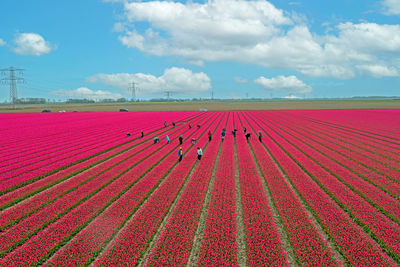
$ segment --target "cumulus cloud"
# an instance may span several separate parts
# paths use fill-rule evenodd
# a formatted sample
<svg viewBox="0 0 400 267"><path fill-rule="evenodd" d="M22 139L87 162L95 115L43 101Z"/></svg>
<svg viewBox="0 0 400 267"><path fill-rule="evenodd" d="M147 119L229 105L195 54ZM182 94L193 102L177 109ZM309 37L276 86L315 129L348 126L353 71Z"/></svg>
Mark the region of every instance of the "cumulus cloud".
<svg viewBox="0 0 400 267"><path fill-rule="evenodd" d="M6 42L2 39L0 37L0 47L3 46L7 45L6 44Z"/></svg>
<svg viewBox="0 0 400 267"><path fill-rule="evenodd" d="M12 49L13 52L17 54L24 55L29 55L38 56L49 53L57 47L53 45L48 42L40 35L36 33L19 33L14 40L15 45Z"/></svg>
<svg viewBox="0 0 400 267"><path fill-rule="evenodd" d="M389 15L400 15L400 0L383 0L382 2L383 10L384 14Z"/></svg>
<svg viewBox="0 0 400 267"><path fill-rule="evenodd" d="M160 56L181 56L188 62L200 65L208 61L231 61L259 65L269 68L294 70L306 75L314 77L334 77L340 79L349 79L359 75L366 75L358 70L357 65L372 65L378 62L389 69L400 67L394 62L400 58L400 25L384 25L373 23L344 23L334 26L328 34L320 35L311 32L307 25L298 20L299 15L282 10L277 8L269 2L264 0L212 0L202 3L195 3L189 0L185 3L168 1L153 1L133 2L121 1L124 6L123 27L118 27L121 31L119 39L123 45L150 54Z"/></svg>
<svg viewBox="0 0 400 267"><path fill-rule="evenodd" d="M99 82L106 85L118 87L126 91L127 85L133 81L138 84L141 93L146 95L168 91L176 93L194 93L208 91L211 87L211 80L204 72L194 73L190 70L182 68L172 67L173 68L166 69L162 75L158 77L150 74L137 73L133 74L126 73L110 74L97 74L87 78L86 82Z"/></svg>
<svg viewBox="0 0 400 267"><path fill-rule="evenodd" d="M293 76L280 76L272 78L266 78L262 76L253 81L258 84L259 84L265 89L269 91L277 91L291 93L298 93L303 94L312 92L312 88L300 80L295 76L291 75Z"/></svg>
<svg viewBox="0 0 400 267"><path fill-rule="evenodd" d="M74 90L60 90L52 91L51 93L52 95L64 98L82 98L95 100L110 99L117 99L122 97L122 95L118 93L114 93L106 91L100 90L95 91L85 87L81 87Z"/></svg>
<svg viewBox="0 0 400 267"><path fill-rule="evenodd" d="M387 66L381 65L360 65L356 67L360 70L360 72L366 75L367 76L371 76L376 78L387 77L392 77L399 76L399 73L397 69L393 68L388 68Z"/></svg>

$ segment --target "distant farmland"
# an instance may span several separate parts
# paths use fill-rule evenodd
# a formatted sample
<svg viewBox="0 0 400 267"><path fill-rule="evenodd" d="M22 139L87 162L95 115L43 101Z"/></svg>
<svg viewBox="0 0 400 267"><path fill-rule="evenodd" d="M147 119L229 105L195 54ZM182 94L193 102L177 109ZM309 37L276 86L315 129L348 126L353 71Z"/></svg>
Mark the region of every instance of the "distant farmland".
<svg viewBox="0 0 400 267"><path fill-rule="evenodd" d="M138 112L48 113L0 114L0 247L0 266L43 265L49 266L80 265L109 266L117 265L164 266L213 266L340 265L395 266L400 264L400 109L337 109L333 110L282 110ZM256 107L267 105L277 108L283 103L261 103L228 103L224 106L200 103L190 107L213 109ZM360 108L368 102L343 102L339 108ZM396 102L385 101L373 103L381 108L399 104ZM319 107L333 108L338 103L318 102ZM197 147L201 147L204 154L201 160L197 159ZM310 102L291 102L298 109ZM186 103L177 103L176 109L187 109ZM181 146L184 158L178 162L178 150ZM132 111L141 104L123 106ZM222 142L221 138L223 130L227 134ZM166 144L166 134L172 140ZM161 143L153 142L157 136ZM181 135L183 139L182 145L178 140Z"/></svg>

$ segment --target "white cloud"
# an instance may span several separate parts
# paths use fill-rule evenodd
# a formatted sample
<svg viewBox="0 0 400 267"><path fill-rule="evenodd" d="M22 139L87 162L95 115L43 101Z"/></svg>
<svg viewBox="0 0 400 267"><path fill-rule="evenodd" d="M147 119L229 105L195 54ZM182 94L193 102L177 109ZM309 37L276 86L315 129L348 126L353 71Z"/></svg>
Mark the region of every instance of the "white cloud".
<svg viewBox="0 0 400 267"><path fill-rule="evenodd" d="M273 78L268 79L262 76L253 81L258 84L259 84L265 89L269 91L281 91L289 93L299 93L303 94L312 92L312 88L300 80L295 76L291 75L293 76L280 76Z"/></svg>
<svg viewBox="0 0 400 267"><path fill-rule="evenodd" d="M117 99L122 97L122 95L118 93L114 93L106 91L100 90L94 91L88 88L84 87L81 87L74 90L60 90L52 91L51 93L52 95L64 98L82 98L95 100L110 99Z"/></svg>
<svg viewBox="0 0 400 267"><path fill-rule="evenodd" d="M170 91L176 93L190 93L203 92L209 90L211 87L211 80L204 72L194 73L190 70L182 68L172 67L164 71L163 75L157 77L153 75L140 73L132 74L127 73L109 74L97 74L86 79L87 82L99 82L106 85L118 87L125 91L129 83L133 81L137 84L140 89L139 93L146 95L157 93L162 93L166 91Z"/></svg>
<svg viewBox="0 0 400 267"><path fill-rule="evenodd" d="M11 50L17 54L24 55L31 55L38 56L49 53L57 47L53 45L48 42L40 35L36 33L19 33L15 39L14 38L14 42L15 46Z"/></svg>
<svg viewBox="0 0 400 267"><path fill-rule="evenodd" d="M246 79L239 77L235 77L234 80L236 83L247 83L248 82L247 79Z"/></svg>
<svg viewBox="0 0 400 267"><path fill-rule="evenodd" d="M399 76L399 71L393 68L388 68L387 66L379 65L360 65L356 67L361 71L361 73L367 76L371 76L376 78L387 77L392 77Z"/></svg>
<svg viewBox="0 0 400 267"><path fill-rule="evenodd" d="M0 47L3 46L7 45L6 44L6 42L2 39L0 37Z"/></svg>
<svg viewBox="0 0 400 267"><path fill-rule="evenodd" d="M266 0L210 0L203 3L162 1L124 2L123 32L120 33L119 39L123 45L150 54L160 56L181 56L188 62L198 65L208 61L229 61L259 65L269 68L294 70L306 75L316 77L334 77L340 79L349 79L361 74L356 66L363 65L373 65L377 62L389 69L400 67L395 63L400 57L400 25L384 25L373 23L343 23L332 27L328 34L320 35L311 32L300 15L279 9ZM146 22L147 27L136 27L138 23Z"/></svg>
<svg viewBox="0 0 400 267"><path fill-rule="evenodd" d="M384 14L389 15L400 15L400 0L383 0L382 2L383 10Z"/></svg>
<svg viewBox="0 0 400 267"><path fill-rule="evenodd" d="M285 96L282 98L287 99L301 99L303 98L293 95L288 95L290 96Z"/></svg>

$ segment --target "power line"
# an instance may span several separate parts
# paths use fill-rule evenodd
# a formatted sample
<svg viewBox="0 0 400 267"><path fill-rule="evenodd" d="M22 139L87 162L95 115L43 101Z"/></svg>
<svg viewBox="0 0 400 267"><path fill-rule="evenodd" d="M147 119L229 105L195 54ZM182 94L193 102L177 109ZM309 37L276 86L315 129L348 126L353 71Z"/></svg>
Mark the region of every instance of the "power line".
<svg viewBox="0 0 400 267"><path fill-rule="evenodd" d="M10 98L12 102L14 110L15 108L16 101L18 97L17 90L17 81L18 83L22 83L24 82L24 78L18 77L15 74L16 71L19 71L19 75L23 75L23 73L24 69L19 69L12 67L8 67L10 68L0 69L0 70L3 76L7 72L9 72L9 77L3 78L1 80L2 83L9 83L10 85Z"/></svg>

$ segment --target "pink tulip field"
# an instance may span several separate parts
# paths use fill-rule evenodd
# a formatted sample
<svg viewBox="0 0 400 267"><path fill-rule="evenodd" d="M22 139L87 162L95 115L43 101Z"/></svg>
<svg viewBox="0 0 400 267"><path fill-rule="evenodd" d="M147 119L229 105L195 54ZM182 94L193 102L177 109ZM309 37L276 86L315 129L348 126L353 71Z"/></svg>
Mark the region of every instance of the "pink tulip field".
<svg viewBox="0 0 400 267"><path fill-rule="evenodd" d="M400 110L365 110L221 111L128 112L118 113L28 113L0 114L0 266L286 266L400 266ZM197 159L197 147L203 149L203 158ZM183 159L178 162L178 150L181 146ZM222 141L221 132L227 133ZM245 133L251 133L247 141ZM161 142L153 142L156 136Z"/></svg>

